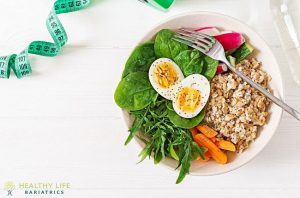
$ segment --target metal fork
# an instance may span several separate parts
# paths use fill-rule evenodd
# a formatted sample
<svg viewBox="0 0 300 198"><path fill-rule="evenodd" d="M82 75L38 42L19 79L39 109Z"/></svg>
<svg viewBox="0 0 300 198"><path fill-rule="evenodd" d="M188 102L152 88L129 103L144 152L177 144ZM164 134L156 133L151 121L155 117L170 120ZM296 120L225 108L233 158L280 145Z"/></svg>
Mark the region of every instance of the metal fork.
<svg viewBox="0 0 300 198"><path fill-rule="evenodd" d="M218 60L226 64L231 71L236 74L249 84L259 91L268 98L287 112L300 121L300 113L295 110L285 103L280 99L273 95L265 89L260 85L256 83L233 66L230 63L227 59L225 53L223 46L214 38L211 36L204 34L188 29L180 29L174 37L173 39L179 42L187 45L193 48L198 50L204 54L216 60Z"/></svg>

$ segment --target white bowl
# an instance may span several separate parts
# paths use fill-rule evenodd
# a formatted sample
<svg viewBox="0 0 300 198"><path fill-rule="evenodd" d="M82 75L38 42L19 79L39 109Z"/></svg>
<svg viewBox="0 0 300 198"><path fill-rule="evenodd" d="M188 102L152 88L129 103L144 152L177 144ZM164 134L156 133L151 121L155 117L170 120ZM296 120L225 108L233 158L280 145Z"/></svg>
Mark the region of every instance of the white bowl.
<svg viewBox="0 0 300 198"><path fill-rule="evenodd" d="M138 43L143 43L152 39L158 31L164 28L173 29L178 29L183 27L190 28L197 28L211 26L215 26L222 29L240 32L247 36L247 39L256 50L255 57L262 62L263 68L265 70L272 76L272 80L270 84L272 90L275 95L282 98L283 94L283 86L281 73L277 62L269 47L260 36L245 24L231 17L215 13L207 12L194 12L190 13L185 13L171 18L157 25L148 32ZM193 162L190 169L190 174L195 175L214 175L228 172L238 168L245 164L259 154L271 139L274 134L275 133L281 119L282 113L282 109L274 104L272 104L269 111L271 113L269 121L262 129L257 139L250 146L247 150L240 154L229 155L229 163L225 165L218 164L212 160L206 163ZM178 165L177 161L170 158L168 158L160 163L174 170ZM128 113L123 112L124 118L129 128L132 124L132 120ZM135 139L141 148L145 146L139 139L135 138Z"/></svg>

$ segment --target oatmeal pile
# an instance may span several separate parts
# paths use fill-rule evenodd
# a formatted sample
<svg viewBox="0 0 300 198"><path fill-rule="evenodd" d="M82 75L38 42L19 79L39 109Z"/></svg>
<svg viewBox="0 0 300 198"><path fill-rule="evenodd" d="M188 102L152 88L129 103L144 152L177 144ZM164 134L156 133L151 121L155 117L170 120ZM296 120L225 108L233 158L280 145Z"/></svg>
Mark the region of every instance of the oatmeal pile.
<svg viewBox="0 0 300 198"><path fill-rule="evenodd" d="M270 101L258 91L250 86L239 77L230 72L225 74L216 75L211 82L211 98L207 105L206 122L219 132L219 137L232 141L236 145L238 153L249 147L249 145L257 136L259 127L267 123L268 115L268 108ZM271 78L266 72L261 69L261 63L253 58L254 59L241 61L236 67L245 74L257 83L261 84L264 88L268 89L268 84Z"/></svg>

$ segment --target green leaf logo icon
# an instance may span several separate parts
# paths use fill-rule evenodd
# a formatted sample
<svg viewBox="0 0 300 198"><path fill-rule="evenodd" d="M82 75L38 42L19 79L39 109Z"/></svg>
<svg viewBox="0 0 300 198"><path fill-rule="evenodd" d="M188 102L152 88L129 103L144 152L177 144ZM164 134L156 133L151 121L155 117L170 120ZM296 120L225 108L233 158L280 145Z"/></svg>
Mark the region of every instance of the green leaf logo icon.
<svg viewBox="0 0 300 198"><path fill-rule="evenodd" d="M4 187L4 191L5 189L8 193L7 196L12 196L12 191L16 189L16 184L15 186L14 182L10 181L6 181L8 182L5 182Z"/></svg>

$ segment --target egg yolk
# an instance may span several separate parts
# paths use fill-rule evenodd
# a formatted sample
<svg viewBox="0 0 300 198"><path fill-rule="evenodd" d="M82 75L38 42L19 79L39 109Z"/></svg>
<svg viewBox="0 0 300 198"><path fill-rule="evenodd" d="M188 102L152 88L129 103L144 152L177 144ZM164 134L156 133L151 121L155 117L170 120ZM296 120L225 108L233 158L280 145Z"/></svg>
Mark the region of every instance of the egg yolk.
<svg viewBox="0 0 300 198"><path fill-rule="evenodd" d="M155 80L158 85L162 88L168 88L173 85L175 84L175 83L178 79L177 73L172 64L167 62L161 62L156 66L154 70Z"/></svg>
<svg viewBox="0 0 300 198"><path fill-rule="evenodd" d="M201 99L201 95L200 91L189 87L185 87L180 90L177 97L177 102L178 108L184 112L190 113L195 112L200 103Z"/></svg>

